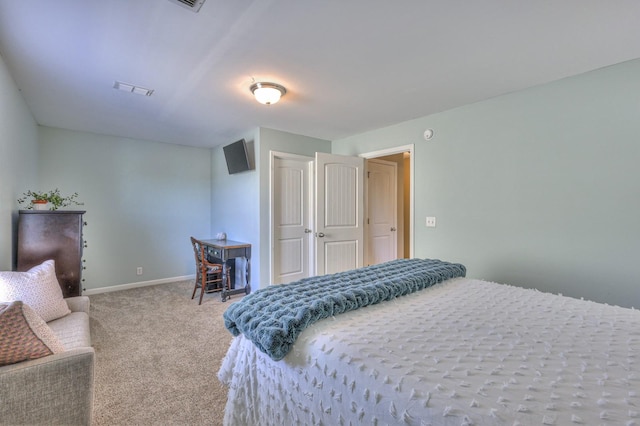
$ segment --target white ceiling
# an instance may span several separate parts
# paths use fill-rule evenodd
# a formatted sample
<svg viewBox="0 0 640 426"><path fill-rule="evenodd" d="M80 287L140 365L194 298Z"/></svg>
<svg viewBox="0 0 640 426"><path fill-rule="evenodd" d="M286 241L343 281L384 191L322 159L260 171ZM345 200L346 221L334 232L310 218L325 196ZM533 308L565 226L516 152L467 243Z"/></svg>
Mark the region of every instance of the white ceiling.
<svg viewBox="0 0 640 426"><path fill-rule="evenodd" d="M39 125L195 146L212 146L228 143L260 126L331 140L412 119L624 61L640 57L640 2L636 0L305 0L206 0L198 14L166 0L0 0L0 52ZM249 90L253 77L257 81L275 81L289 89L279 104L267 106L256 103ZM129 94L112 88L116 79L155 90L151 97Z"/></svg>

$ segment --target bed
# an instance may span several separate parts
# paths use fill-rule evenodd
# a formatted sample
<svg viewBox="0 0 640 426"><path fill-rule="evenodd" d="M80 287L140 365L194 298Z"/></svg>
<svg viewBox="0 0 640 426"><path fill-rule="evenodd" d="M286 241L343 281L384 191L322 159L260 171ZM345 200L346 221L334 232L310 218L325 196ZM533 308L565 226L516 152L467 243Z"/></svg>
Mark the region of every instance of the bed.
<svg viewBox="0 0 640 426"><path fill-rule="evenodd" d="M420 290L312 322L300 333L284 356L277 361L242 332L234 337L217 377L230 388L224 419L225 425L496 425L640 424L640 311L467 278L462 275L431 284Z"/></svg>

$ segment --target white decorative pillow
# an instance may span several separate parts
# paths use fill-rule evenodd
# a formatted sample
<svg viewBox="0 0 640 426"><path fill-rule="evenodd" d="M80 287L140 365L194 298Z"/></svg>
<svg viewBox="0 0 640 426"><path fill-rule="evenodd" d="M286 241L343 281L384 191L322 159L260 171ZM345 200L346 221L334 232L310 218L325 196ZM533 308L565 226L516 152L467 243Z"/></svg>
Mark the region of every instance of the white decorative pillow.
<svg viewBox="0 0 640 426"><path fill-rule="evenodd" d="M0 366L12 364L27 360L39 358L64 351L64 347L56 336L43 319L39 317L35 311L20 301L6 303L0 303Z"/></svg>
<svg viewBox="0 0 640 426"><path fill-rule="evenodd" d="M54 320L69 314L70 310L64 298L55 273L55 265L53 260L47 260L40 265L36 266L25 272L5 271L0 271L0 302L9 302L21 300L28 305L46 322Z"/></svg>

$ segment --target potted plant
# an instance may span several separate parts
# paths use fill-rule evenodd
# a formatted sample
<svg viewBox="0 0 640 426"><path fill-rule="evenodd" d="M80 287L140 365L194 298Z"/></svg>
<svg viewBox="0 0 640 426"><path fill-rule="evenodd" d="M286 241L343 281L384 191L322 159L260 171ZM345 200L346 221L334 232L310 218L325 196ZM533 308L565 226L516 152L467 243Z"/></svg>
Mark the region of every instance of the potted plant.
<svg viewBox="0 0 640 426"><path fill-rule="evenodd" d="M18 198L17 202L21 205L25 204L25 208L31 210L31 209L38 210L46 210L49 204L49 210L57 210L62 207L66 207L72 205L80 205L84 204L77 201L78 193L76 192L69 196L62 196L58 188L54 190L46 192L28 191L24 193L22 198Z"/></svg>

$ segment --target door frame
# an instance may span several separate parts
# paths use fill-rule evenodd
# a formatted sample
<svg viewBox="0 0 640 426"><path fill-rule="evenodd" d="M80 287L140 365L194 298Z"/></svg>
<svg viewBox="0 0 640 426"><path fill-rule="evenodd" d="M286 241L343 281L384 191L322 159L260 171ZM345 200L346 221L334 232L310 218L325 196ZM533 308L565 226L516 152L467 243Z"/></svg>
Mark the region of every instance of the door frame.
<svg viewBox="0 0 640 426"><path fill-rule="evenodd" d="M410 251L409 255L410 259L414 257L414 244L415 240L414 235L414 223L415 225L414 210L415 166L414 162L415 154L414 156L415 144L404 145L360 154L358 155L366 160L396 154L407 152L409 153L410 173L410 182L409 195L410 199L409 214L409 247ZM364 241L365 248L369 241ZM363 191L366 195L368 188ZM365 185L367 185L367 181L365 180Z"/></svg>
<svg viewBox="0 0 640 426"><path fill-rule="evenodd" d="M269 174L269 221L270 225L269 234L269 285L273 284L275 280L274 254L275 244L275 217L274 213L275 197L274 185L275 171L275 163L276 159L286 159L302 161L310 163L309 170L308 188L309 218L309 228L313 230L315 222L315 210L313 194L314 190L314 182L313 182L315 166L315 161L314 157L277 151L270 151ZM315 246L313 238L309 238L309 253L308 264L309 276L315 276Z"/></svg>

